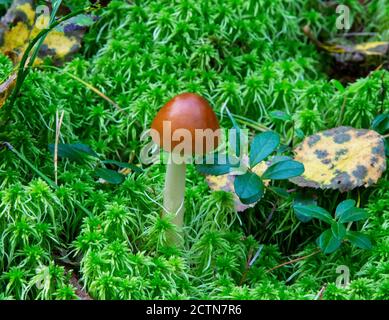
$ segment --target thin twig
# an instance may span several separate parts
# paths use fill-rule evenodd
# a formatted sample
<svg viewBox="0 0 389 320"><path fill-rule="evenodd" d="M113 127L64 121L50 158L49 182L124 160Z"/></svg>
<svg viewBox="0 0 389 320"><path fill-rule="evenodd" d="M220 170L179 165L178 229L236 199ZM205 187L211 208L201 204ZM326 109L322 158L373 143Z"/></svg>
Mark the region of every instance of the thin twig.
<svg viewBox="0 0 389 320"><path fill-rule="evenodd" d="M374 32L349 32L351 33L346 33L342 34L343 37L347 37L360 36L374 36L378 34Z"/></svg>
<svg viewBox="0 0 389 320"><path fill-rule="evenodd" d="M114 101L94 86L93 85L78 77L62 69L55 66L43 65L44 66L39 66L39 68L47 68L55 70L70 77L75 80L82 84L88 89L92 91L98 95L116 108L121 112L125 111Z"/></svg>
<svg viewBox="0 0 389 320"><path fill-rule="evenodd" d="M245 270L240 281L240 286L246 281L247 275L249 270L253 265L256 261L260 255L264 246L265 245L260 245L258 249L253 258L251 258L253 253L252 249L250 249L247 261Z"/></svg>
<svg viewBox="0 0 389 320"><path fill-rule="evenodd" d="M252 257L253 252L252 247L249 252L248 257L245 268L245 270L242 275L241 279L239 283L240 287L245 281L247 276L247 274L250 268L250 261Z"/></svg>
<svg viewBox="0 0 389 320"><path fill-rule="evenodd" d="M55 137L54 154L54 170L55 180L55 184L58 185L58 146L60 134L60 130L62 125L64 115L64 111L62 111L60 118L59 116L58 109L56 112L56 133Z"/></svg>
<svg viewBox="0 0 389 320"><path fill-rule="evenodd" d="M80 300L93 300L91 297L85 290L81 285L79 282L79 280L75 273L71 270L70 270L67 272L71 274L71 277L69 281L70 283L76 290L75 292L77 296Z"/></svg>
<svg viewBox="0 0 389 320"><path fill-rule="evenodd" d="M314 300L321 300L323 299L323 295L326 288L326 285L324 285L315 297Z"/></svg>
<svg viewBox="0 0 389 320"><path fill-rule="evenodd" d="M263 224L262 227L263 229L267 229L266 228L270 222L277 208L278 204L278 202L275 202L272 207L271 211L266 220Z"/></svg>
<svg viewBox="0 0 389 320"><path fill-rule="evenodd" d="M382 136L384 139L389 138L389 134L384 135Z"/></svg>
<svg viewBox="0 0 389 320"><path fill-rule="evenodd" d="M315 255L321 251L321 249L319 249L308 255L301 257L285 262L270 269L265 272L268 273L273 271L286 265L292 264L305 259L314 255Z"/></svg>

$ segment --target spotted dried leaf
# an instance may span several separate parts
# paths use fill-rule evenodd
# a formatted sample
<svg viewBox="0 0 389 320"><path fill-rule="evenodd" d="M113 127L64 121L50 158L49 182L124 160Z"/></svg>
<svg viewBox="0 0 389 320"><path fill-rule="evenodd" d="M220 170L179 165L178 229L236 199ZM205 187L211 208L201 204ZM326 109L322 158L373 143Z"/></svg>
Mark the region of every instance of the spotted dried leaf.
<svg viewBox="0 0 389 320"><path fill-rule="evenodd" d="M320 49L325 51L329 54L335 57L335 60L339 62L361 62L368 59L372 57L381 58L385 57L389 52L389 42L383 41L374 41L355 44L323 43L316 39L308 26L304 26L303 31L314 44Z"/></svg>
<svg viewBox="0 0 389 320"><path fill-rule="evenodd" d="M239 212L245 211L247 208L254 207L256 203L251 204L247 205L242 203L239 198L235 193L234 184L235 178L237 174L236 172L231 172L233 173L222 175L217 176L207 175L206 180L210 188L214 191L220 191L220 190L232 193L235 205L235 209ZM272 163L270 159L270 161L266 161L261 162L252 168L252 171L258 175L261 176ZM243 156L243 162L247 164L248 162L248 158ZM269 180L263 180L264 184L267 185L269 184Z"/></svg>
<svg viewBox="0 0 389 320"><path fill-rule="evenodd" d="M389 48L389 42L368 42L366 43L361 43L353 46L349 45L350 46L344 45L322 45L321 48L331 53L336 54L359 54L365 56L384 56L388 52Z"/></svg>
<svg viewBox="0 0 389 320"><path fill-rule="evenodd" d="M48 14L36 14L36 5L37 1L29 0L15 0L9 9L0 21L0 52L9 57L12 61L16 69L21 60L26 49L31 39L35 38L41 30L48 27L50 18ZM63 62L69 60L81 47L81 41L87 27L77 25L73 22L65 25L61 25L57 28L48 33L39 51L36 59L34 65L40 65L46 57L51 58L54 64L59 65ZM0 108L4 105L7 99L10 95L16 83L16 73L14 72L0 83Z"/></svg>
<svg viewBox="0 0 389 320"><path fill-rule="evenodd" d="M27 47L30 40L37 36L39 32L48 26L50 17L46 14L36 14L36 1L30 0L15 0L12 5L0 21L0 51L4 54L8 55L16 65L20 61ZM38 56L35 62L36 65L42 63L44 58L49 57L58 65L67 60L81 48L81 41L86 29L85 27L73 28L63 28L58 27L50 32L45 39L39 51Z"/></svg>
<svg viewBox="0 0 389 320"><path fill-rule="evenodd" d="M368 187L377 182L386 168L386 162L383 138L375 131L363 129L356 129L349 127L338 127L315 134L306 138L295 150L295 160L304 164L305 171L302 176L290 179L294 183L300 186L327 189L338 189L343 192L362 186Z"/></svg>

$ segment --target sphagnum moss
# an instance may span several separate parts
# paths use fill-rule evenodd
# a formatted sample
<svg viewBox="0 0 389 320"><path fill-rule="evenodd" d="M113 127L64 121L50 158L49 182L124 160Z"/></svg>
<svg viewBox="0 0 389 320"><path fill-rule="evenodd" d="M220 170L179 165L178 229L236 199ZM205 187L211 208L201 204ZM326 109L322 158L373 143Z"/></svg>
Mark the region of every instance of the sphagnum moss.
<svg viewBox="0 0 389 320"><path fill-rule="evenodd" d="M340 252L327 256L321 253L267 273L266 271L286 261L288 257L303 257L315 251L314 237L322 229L319 224L300 226L293 213L290 201L268 193L263 202L239 215L234 212L230 194L209 192L203 179L192 166L188 166L186 212L188 229L185 250L167 245L166 236L172 222L159 217L164 174L162 166L150 166L140 176L128 175L120 186L103 185L96 182L89 162L77 164L64 159L59 162L59 188L54 192L13 154L2 148L0 152L0 299L77 299L69 278L71 268L78 272L80 283L94 299L183 299L190 298L233 299L314 299L324 284L328 284L323 294L324 299L388 299L388 198L387 173L379 185L362 192L354 191L352 197L360 196L361 207L367 205L370 215L366 229L374 239L374 249L368 252L346 246ZM290 139L293 134L296 143L305 135L341 124L367 128L375 116L389 108L389 102L380 92L389 86L388 71L377 71L343 89L325 76L323 57L309 44L300 30L308 21L314 35L332 38L337 32L334 12L315 1L211 1L206 7L202 1L189 0L177 2L159 1L114 1L100 13L101 17L86 37L84 54L64 66L64 70L90 83L119 105L119 110L70 77L47 69L31 71L12 110L5 105L0 112L0 141L8 141L48 177L53 178L53 161L46 146L54 140L56 110L65 112L60 136L65 144L82 140L104 157L127 161L132 154L136 164L143 144L140 140L142 130L148 128L159 107L170 97L184 91L193 91L206 97L219 112L225 102L233 113L265 125ZM366 11L357 0L349 2L352 16L363 23L369 31L377 31L385 25L385 15L377 14L385 1L373 1ZM347 265L351 271L350 286L341 289L335 286L338 265ZM319 193L319 205L333 209L335 193ZM292 117L292 122L274 122L270 111L282 110ZM88 216L75 205L75 201L81 202L93 214ZM261 253L248 270L247 265L262 245ZM37 286L44 274L50 274L42 286ZM69 1L73 9L79 9L80 2ZM10 72L6 60L1 72Z"/></svg>

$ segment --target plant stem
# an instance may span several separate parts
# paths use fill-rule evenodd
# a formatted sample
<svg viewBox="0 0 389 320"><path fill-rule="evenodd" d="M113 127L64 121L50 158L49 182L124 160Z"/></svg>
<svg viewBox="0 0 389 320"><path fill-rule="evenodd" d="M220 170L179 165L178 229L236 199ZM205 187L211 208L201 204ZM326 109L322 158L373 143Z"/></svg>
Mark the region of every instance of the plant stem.
<svg viewBox="0 0 389 320"><path fill-rule="evenodd" d="M171 154L167 166L164 194L164 215L173 214L174 216L172 223L176 225L179 232L183 226L184 211L185 207L184 205L185 185L186 167L186 163L179 164L175 163ZM176 243L177 243L175 236L168 236Z"/></svg>
<svg viewBox="0 0 389 320"><path fill-rule="evenodd" d="M315 300L321 300L323 299L323 295L326 288L326 284L325 284L318 293L315 297L314 301Z"/></svg>
<svg viewBox="0 0 389 320"><path fill-rule="evenodd" d="M315 255L321 251L320 249L319 249L308 255L301 257L285 262L270 269L265 272L267 273L272 272L272 271L277 269L286 265L292 264L305 259L314 255Z"/></svg>
<svg viewBox="0 0 389 320"><path fill-rule="evenodd" d="M54 168L55 184L58 185L58 147L60 135L60 129L62 125L64 115L64 111L62 111L61 115L59 118L59 113L57 109L56 116L56 133L55 138L54 157Z"/></svg>
<svg viewBox="0 0 389 320"><path fill-rule="evenodd" d="M73 79L84 85L85 87L98 95L116 108L121 112L125 111L114 101L99 90L95 87L89 83L78 77L62 69L55 66L43 65L44 66L39 66L39 68L47 68L55 70L62 73L63 74L67 75Z"/></svg>
<svg viewBox="0 0 389 320"><path fill-rule="evenodd" d="M253 129L261 132L270 131L270 128L267 127L255 121L245 117L238 115L230 113L231 116L238 122L244 125ZM218 111L215 111L215 114L219 116L222 116L222 113Z"/></svg>
<svg viewBox="0 0 389 320"><path fill-rule="evenodd" d="M51 187L56 190L57 186L54 181L53 181L45 175L39 170L28 160L20 153L10 144L7 142L2 142L1 144L6 147L7 147L7 149L14 153L18 158L24 162L40 177Z"/></svg>
<svg viewBox="0 0 389 320"><path fill-rule="evenodd" d="M37 44L35 49L32 53L30 60L28 63L29 66L32 66L37 56L40 49L48 34L49 33L46 33L40 38ZM49 26L53 24L55 22L55 18L58 10L62 2L62 0L59 0L53 3L52 9L51 16L50 14Z"/></svg>

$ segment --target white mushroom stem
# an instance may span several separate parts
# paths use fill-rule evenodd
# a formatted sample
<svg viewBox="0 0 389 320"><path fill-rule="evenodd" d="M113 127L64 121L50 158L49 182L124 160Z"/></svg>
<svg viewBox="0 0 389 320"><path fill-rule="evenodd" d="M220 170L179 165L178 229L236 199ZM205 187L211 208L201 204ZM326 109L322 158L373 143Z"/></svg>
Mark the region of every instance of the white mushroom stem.
<svg viewBox="0 0 389 320"><path fill-rule="evenodd" d="M171 155L168 163L167 168L165 181L164 198L164 202L165 214L173 214L174 216L172 222L178 227L178 231L183 228L184 212L185 205L184 205L186 170L186 163L179 164L175 163L173 157Z"/></svg>

